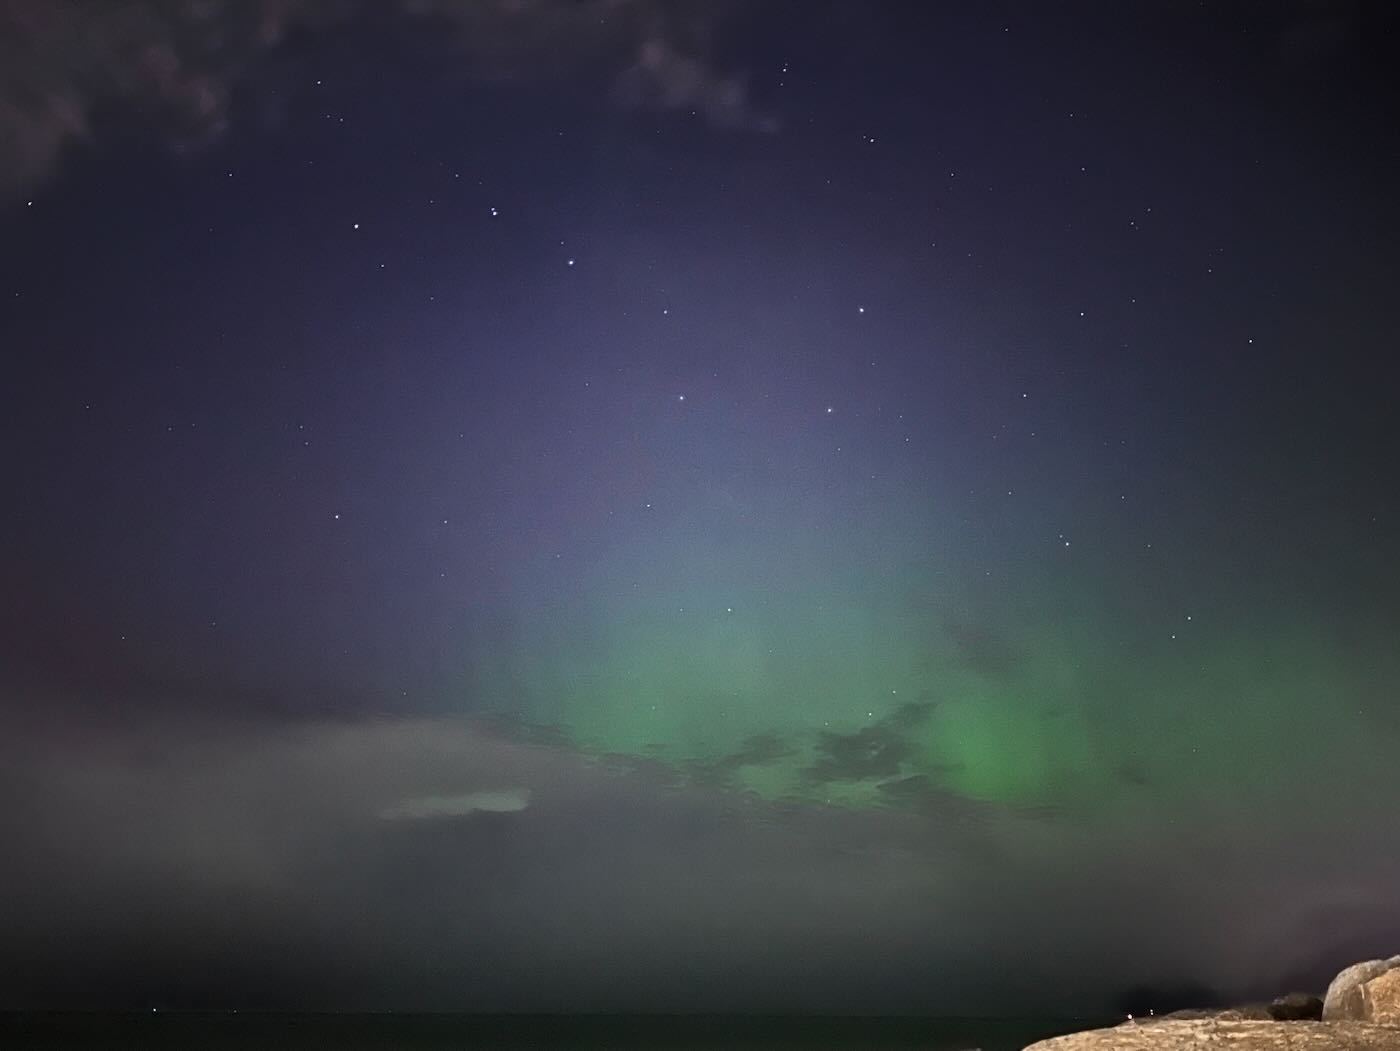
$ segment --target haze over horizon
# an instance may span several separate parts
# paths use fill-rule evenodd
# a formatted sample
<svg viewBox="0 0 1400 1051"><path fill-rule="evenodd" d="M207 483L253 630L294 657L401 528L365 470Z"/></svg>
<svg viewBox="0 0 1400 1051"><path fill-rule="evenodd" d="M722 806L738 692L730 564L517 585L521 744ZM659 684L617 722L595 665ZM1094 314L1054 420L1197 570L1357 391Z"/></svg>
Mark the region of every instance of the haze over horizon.
<svg viewBox="0 0 1400 1051"><path fill-rule="evenodd" d="M11 505L0 531L0 1009L97 1008L1099 1014L1145 1000L1257 998L1320 982L1354 959L1400 952L1400 657L1394 417L1397 261L1396 16L1384 3L954 3L632 0L173 3L0 0L0 447Z"/></svg>

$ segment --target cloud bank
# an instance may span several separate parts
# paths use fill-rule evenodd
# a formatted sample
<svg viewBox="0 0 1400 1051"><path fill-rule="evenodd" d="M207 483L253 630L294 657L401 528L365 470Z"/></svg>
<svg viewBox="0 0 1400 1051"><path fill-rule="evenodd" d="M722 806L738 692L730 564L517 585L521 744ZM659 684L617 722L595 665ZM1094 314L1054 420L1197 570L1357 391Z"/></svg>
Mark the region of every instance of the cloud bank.
<svg viewBox="0 0 1400 1051"><path fill-rule="evenodd" d="M1397 844L1378 836L1365 851L1266 847L1224 816L1198 815L1191 827L1054 824L1002 810L972 824L949 820L964 800L917 791L922 809L850 810L666 780L650 769L618 769L566 748L505 740L474 720L427 719L264 725L168 720L115 732L56 722L10 735L0 747L1 833L9 862L0 873L0 894L15 906L0 916L0 967L21 978L0 991L0 1006L166 1004L171 1006L364 1007L502 1010L636 1009L981 1011L1103 1009L1103 989L1196 981L1229 994L1238 982L1302 971L1344 936L1347 952L1364 951L1361 935L1400 935L1382 905L1396 879ZM1335 901L1307 888L1337 886ZM1240 886L1253 888L1248 909L1238 899Z"/></svg>
<svg viewBox="0 0 1400 1051"><path fill-rule="evenodd" d="M616 83L611 97L624 106L662 110L694 110L716 128L773 131L776 122L752 109L743 75L721 69L709 56L715 29L737 9L732 2L702 4L635 0L400 0L385 4L356 0L121 0L97 5L70 0L0 0L0 201L34 187L56 171L73 146L100 144L109 125L118 119L182 145L217 136L228 123L236 94L256 88L258 72L277 54L333 33L420 31L443 43L465 76L480 80L540 80L588 71Z"/></svg>

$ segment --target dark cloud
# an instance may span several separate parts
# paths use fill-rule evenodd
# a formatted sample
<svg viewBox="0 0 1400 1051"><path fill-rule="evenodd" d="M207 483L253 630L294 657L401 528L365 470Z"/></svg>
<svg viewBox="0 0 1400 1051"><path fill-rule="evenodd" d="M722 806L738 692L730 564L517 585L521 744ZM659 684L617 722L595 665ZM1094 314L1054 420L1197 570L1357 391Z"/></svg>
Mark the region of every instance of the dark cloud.
<svg viewBox="0 0 1400 1051"><path fill-rule="evenodd" d="M717 759L694 761L684 764L684 768L691 778L701 782L722 784L731 782L735 774L747 767L768 765L789 757L795 752L795 747L775 733L760 733L746 738L738 749Z"/></svg>
<svg viewBox="0 0 1400 1051"><path fill-rule="evenodd" d="M903 705L890 715L871 725L849 733L822 732L818 734L816 746L817 759L803 772L808 781L817 784L893 777L899 774L904 764L916 755L916 749L907 735L933 712L934 702L920 701Z"/></svg>
<svg viewBox="0 0 1400 1051"><path fill-rule="evenodd" d="M659 788L674 788L691 780L676 764L651 756L620 752L607 752L595 755L587 753L591 761L601 768L611 772L634 775L648 780Z"/></svg>
<svg viewBox="0 0 1400 1051"><path fill-rule="evenodd" d="M715 25L735 12L735 4L664 3L657 0L398 0L388 5L359 0L117 0L97 5L74 0L0 0L0 198L14 195L51 174L71 147L102 142L106 124L118 116L183 145L218 134L228 122L235 93L256 86L257 73L282 51L326 33L373 25L382 41L385 20L396 19L402 29L431 31L466 75L477 79L529 80L593 70L598 78L615 80L614 97L627 106L696 112L716 128L772 131L774 121L752 110L742 75L718 70L708 55Z"/></svg>
<svg viewBox="0 0 1400 1051"><path fill-rule="evenodd" d="M928 698L902 704L882 720L883 724L900 731L912 731L926 722L933 714L937 706L937 702Z"/></svg>
<svg viewBox="0 0 1400 1051"><path fill-rule="evenodd" d="M818 759L805 771L808 779L816 783L852 781L891 776L899 772L903 763L913 755L909 741L887 726L871 726L849 734L821 733L817 745Z"/></svg>
<svg viewBox="0 0 1400 1051"><path fill-rule="evenodd" d="M917 809L927 809L947 800L953 794L947 789L934 781L926 774L916 774L882 781L878 786L882 797L894 803Z"/></svg>
<svg viewBox="0 0 1400 1051"><path fill-rule="evenodd" d="M746 738L739 749L720 760L718 765L724 768L733 770L748 766L768 764L792 754L792 749L779 735L772 733L760 733Z"/></svg>
<svg viewBox="0 0 1400 1051"><path fill-rule="evenodd" d="M961 849L977 853L985 859L1005 860L1004 855L994 845L991 838L1000 821L1047 821L1063 817L1062 809L1049 805L1032 805L977 799L955 791L939 782L937 770L933 775L917 774L894 778L879 783L878 789L881 801L893 808L915 814L956 839ZM956 768L948 767L947 773Z"/></svg>

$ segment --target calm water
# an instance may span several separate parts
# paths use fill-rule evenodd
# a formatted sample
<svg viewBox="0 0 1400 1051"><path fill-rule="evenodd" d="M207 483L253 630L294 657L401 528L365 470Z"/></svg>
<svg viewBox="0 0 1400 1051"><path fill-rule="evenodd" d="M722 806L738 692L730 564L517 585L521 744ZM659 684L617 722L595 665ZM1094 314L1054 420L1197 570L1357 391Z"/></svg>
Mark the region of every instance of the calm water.
<svg viewBox="0 0 1400 1051"><path fill-rule="evenodd" d="M978 1047L983 1051L1016 1051L1035 1040L1108 1022L1075 1019L1035 1020L775 1017L613 1016L303 1015L163 1013L136 1015L0 1015L0 1046L7 1051L70 1049L267 1049L271 1051L332 1051L336 1049L375 1049L379 1051L526 1051L530 1049L576 1049L580 1051L796 1051L954 1051Z"/></svg>

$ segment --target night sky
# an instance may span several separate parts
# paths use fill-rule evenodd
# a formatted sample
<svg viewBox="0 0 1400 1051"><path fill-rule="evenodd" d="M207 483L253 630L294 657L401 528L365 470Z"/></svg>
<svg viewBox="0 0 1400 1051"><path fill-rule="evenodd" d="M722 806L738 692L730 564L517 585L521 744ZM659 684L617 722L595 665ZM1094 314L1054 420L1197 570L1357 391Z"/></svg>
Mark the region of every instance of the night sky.
<svg viewBox="0 0 1400 1051"><path fill-rule="evenodd" d="M1133 987L1269 996L1400 945L1400 501L1394 428L1400 340L1400 100L1393 6L1342 2L1074 3L672 0L0 2L0 1007L238 1007L1019 1013L1117 1009Z"/></svg>

